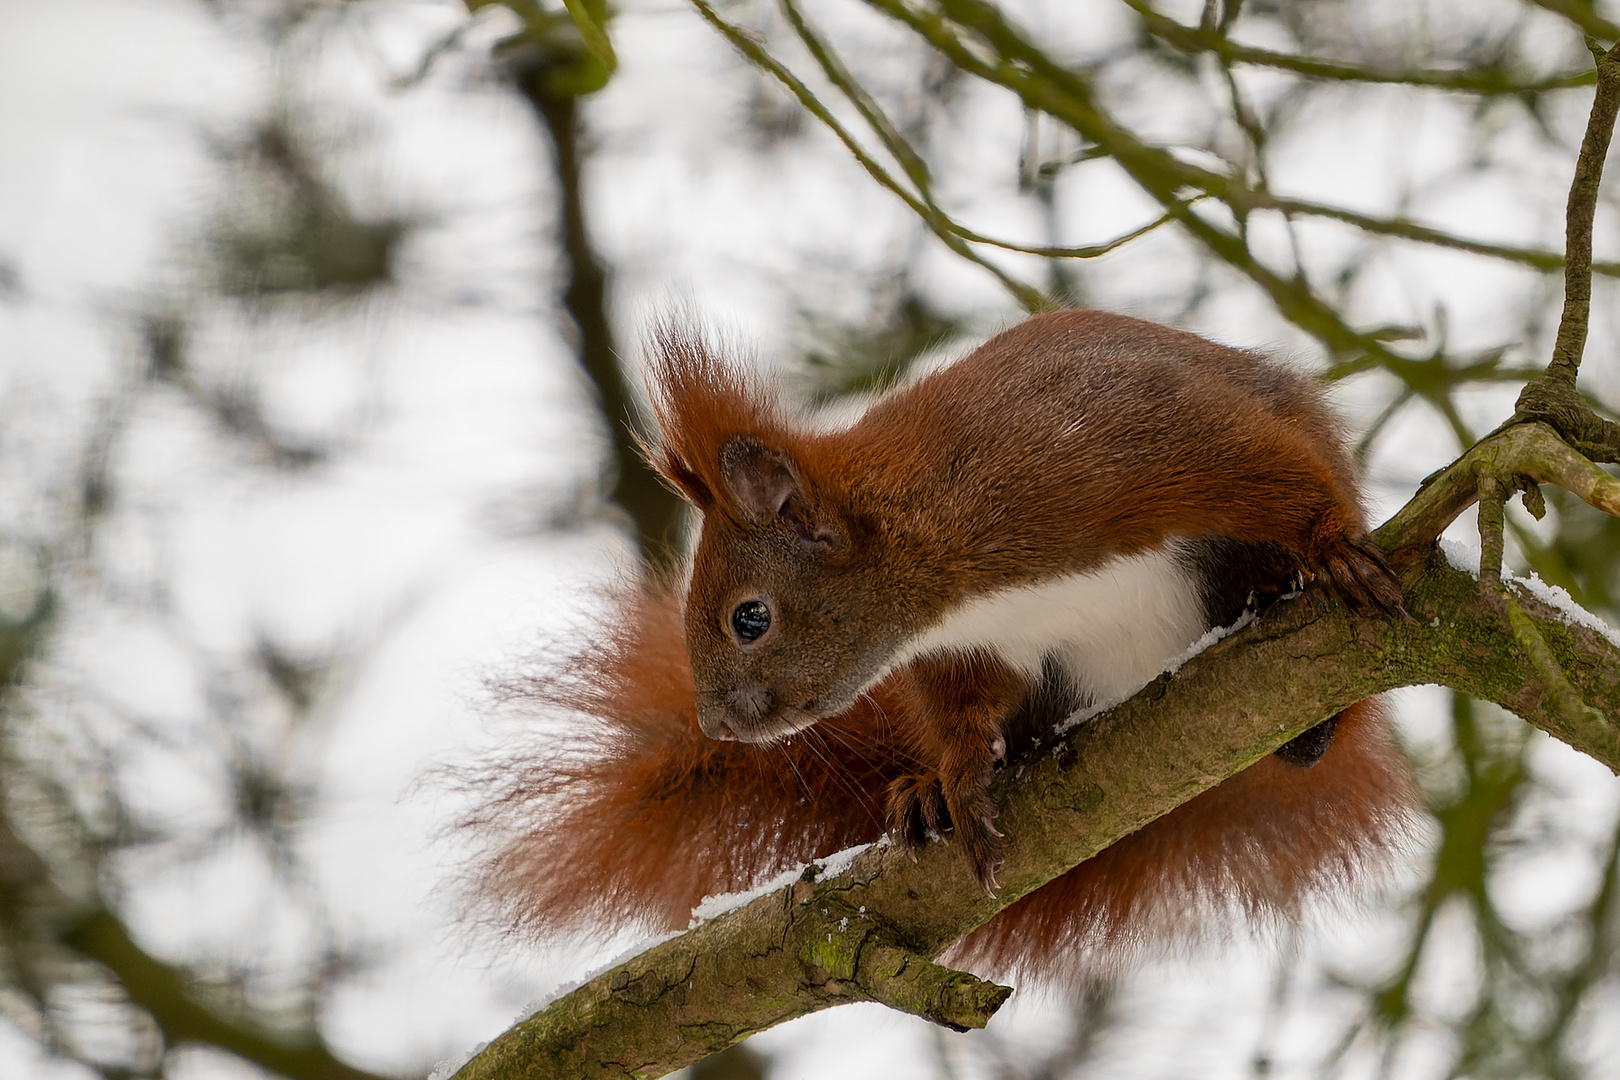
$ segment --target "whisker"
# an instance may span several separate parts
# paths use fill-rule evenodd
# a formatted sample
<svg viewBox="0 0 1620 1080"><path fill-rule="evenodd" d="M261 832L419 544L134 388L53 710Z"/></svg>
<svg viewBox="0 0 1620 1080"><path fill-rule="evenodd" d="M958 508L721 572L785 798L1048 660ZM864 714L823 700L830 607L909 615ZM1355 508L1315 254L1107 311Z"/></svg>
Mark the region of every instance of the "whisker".
<svg viewBox="0 0 1620 1080"><path fill-rule="evenodd" d="M899 730L888 710L883 707L880 701L869 693L863 693L877 717L883 745L887 746L903 770L914 771L923 768L923 763L919 761L909 740L901 740Z"/></svg>
<svg viewBox="0 0 1620 1080"><path fill-rule="evenodd" d="M852 793L874 823L881 829L883 825L883 817L880 813L882 797L873 795L867 788L856 782L845 773L840 773L843 783ZM874 777L881 783L886 780L885 770L868 758L846 738L844 733L835 728L829 728L823 736L827 739L835 739L866 767L867 775Z"/></svg>
<svg viewBox="0 0 1620 1080"><path fill-rule="evenodd" d="M859 745L851 738L855 733L844 730L835 725L828 724L823 729L826 738L835 740L846 749L871 772L881 772L878 766L862 749L875 749L882 746L881 741L874 739L864 740L864 747Z"/></svg>
<svg viewBox="0 0 1620 1080"><path fill-rule="evenodd" d="M852 795L857 803L864 809L874 822L878 822L874 809L875 805L869 797L867 792L848 775L847 771L839 767L829 753L823 751L826 747L826 736L837 733L814 729L807 729L806 734L814 734L824 749L817 749L813 743L807 743L813 753L825 763L829 773L835 781Z"/></svg>

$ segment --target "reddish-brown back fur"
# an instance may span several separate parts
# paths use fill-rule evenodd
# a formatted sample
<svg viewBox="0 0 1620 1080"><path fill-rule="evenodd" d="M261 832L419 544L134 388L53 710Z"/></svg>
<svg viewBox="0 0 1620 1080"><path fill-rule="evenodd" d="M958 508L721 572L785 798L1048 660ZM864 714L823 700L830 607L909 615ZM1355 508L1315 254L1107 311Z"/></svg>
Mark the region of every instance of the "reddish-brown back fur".
<svg viewBox="0 0 1620 1080"><path fill-rule="evenodd" d="M1105 312L1074 310L1034 317L994 337L968 358L878 401L856 426L816 445L814 459L849 467L863 500L882 505L884 516L928 538L913 549L958 554L960 573L1022 581L1085 568L1101 559L1158 544L1165 536L1216 533L1242 540L1281 540L1303 555L1324 514L1348 528L1360 528L1360 512L1323 451L1333 441L1278 410L1274 394L1298 379L1266 360L1174 329ZM948 503L905 497L918 491L950 493Z"/></svg>
<svg viewBox="0 0 1620 1080"><path fill-rule="evenodd" d="M516 688L533 708L569 711L583 723L490 771L490 801L466 823L481 834L503 836L485 866L482 893L508 923L528 933L684 928L702 896L745 889L777 871L881 835L883 790L889 781L918 769L907 748L917 737L902 669L848 711L827 719L784 746L764 747L708 739L699 731L677 595L666 588L629 590L610 634L557 669ZM1302 770L1268 757L1010 907L959 945L956 959L981 971L1059 980L1075 977L1077 962L1100 951L1117 957L1133 946L1205 936L1228 905L1254 919L1293 915L1312 897L1330 892L1402 835L1413 805L1412 789L1376 704L1369 701L1344 713L1336 737L1320 765Z"/></svg>
<svg viewBox="0 0 1620 1080"><path fill-rule="evenodd" d="M653 448L654 463L684 492L699 484L698 507L726 491L720 464L727 443L754 438L790 456L811 493L825 496L837 511L877 518L884 533L904 541L891 553L922 564L897 575L961 578L946 590L952 595L1086 568L1105 558L1156 544L1168 535L1218 534L1242 540L1283 542L1306 556L1325 517L1342 529L1363 528L1352 477L1336 457L1337 424L1303 380L1265 359L1171 328L1105 312L1068 309L1031 318L994 337L968 358L882 396L847 430L818 433L787 423L763 386L696 336L665 327L654 342L652 383L659 436Z"/></svg>

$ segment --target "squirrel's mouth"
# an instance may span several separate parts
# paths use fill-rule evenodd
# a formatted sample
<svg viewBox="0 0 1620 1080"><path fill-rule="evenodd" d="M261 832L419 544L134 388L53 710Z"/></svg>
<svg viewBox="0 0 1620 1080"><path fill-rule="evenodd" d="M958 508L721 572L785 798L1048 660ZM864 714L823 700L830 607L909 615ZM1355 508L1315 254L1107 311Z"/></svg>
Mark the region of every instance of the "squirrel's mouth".
<svg viewBox="0 0 1620 1080"><path fill-rule="evenodd" d="M824 714L807 707L776 706L761 715L751 716L727 703L706 703L699 700L699 726L708 737L722 741L736 741L759 745L768 745L782 740L815 724Z"/></svg>
<svg viewBox="0 0 1620 1080"><path fill-rule="evenodd" d="M882 677L888 668L876 663L871 671L852 671L817 693L814 687L780 687L752 681L742 672L731 673L733 680L714 688L699 687L697 706L699 725L707 736L714 739L760 745L776 743L810 727L820 720L842 713L854 705L863 692ZM793 698L808 691L814 695L794 703Z"/></svg>

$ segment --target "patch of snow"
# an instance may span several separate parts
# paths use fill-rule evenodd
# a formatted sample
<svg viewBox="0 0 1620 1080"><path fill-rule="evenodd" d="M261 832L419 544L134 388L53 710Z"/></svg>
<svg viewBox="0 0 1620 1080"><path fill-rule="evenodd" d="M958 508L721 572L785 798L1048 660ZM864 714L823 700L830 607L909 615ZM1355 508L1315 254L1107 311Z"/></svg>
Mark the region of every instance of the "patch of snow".
<svg viewBox="0 0 1620 1080"><path fill-rule="evenodd" d="M1470 544L1442 536L1438 542L1438 546L1449 564L1455 569L1468 573L1477 578L1479 573L1481 551L1477 544Z"/></svg>
<svg viewBox="0 0 1620 1080"><path fill-rule="evenodd" d="M1580 626L1593 630L1613 645L1620 648L1620 631L1578 605L1565 589L1545 582L1533 573L1526 577L1511 576L1509 580L1559 612L1565 625Z"/></svg>
<svg viewBox="0 0 1620 1080"><path fill-rule="evenodd" d="M1164 672L1174 675L1188 662L1217 643L1245 628L1255 622L1258 613L1251 609L1246 611L1229 626L1211 628L1179 654L1168 662Z"/></svg>
<svg viewBox="0 0 1620 1080"><path fill-rule="evenodd" d="M689 929L743 906L759 897L789 886L801 878L808 866L817 866L817 880L836 876L848 868L857 856L874 847L886 846L889 840L886 836L873 843L867 843L847 848L826 857L785 870L750 890L740 892L716 894L704 898L693 910Z"/></svg>
<svg viewBox="0 0 1620 1080"><path fill-rule="evenodd" d="M1076 711L1054 727L1053 734L1060 737L1076 727L1119 703L1110 701L1085 707ZM1051 752L1053 756L1060 755L1064 748L1061 742L1053 746Z"/></svg>
<svg viewBox="0 0 1620 1080"><path fill-rule="evenodd" d="M704 897L692 911L689 928L693 928L737 908L741 907L759 897L790 885L801 876L804 866L785 870L751 889L739 892L715 894Z"/></svg>
<svg viewBox="0 0 1620 1080"><path fill-rule="evenodd" d="M617 954L610 960L592 969L578 979L562 983L541 997L530 1002L520 1010L514 1022L521 1022L533 1016L564 996L605 973L650 949L680 935L681 931L672 931L646 938ZM435 1076L429 1080L441 1080Z"/></svg>
<svg viewBox="0 0 1620 1080"><path fill-rule="evenodd" d="M1220 641L1251 625L1258 618L1254 610L1247 610L1230 625L1210 628L1178 654L1168 660L1161 673L1174 675L1188 662ZM1053 734L1059 736L1128 699L1143 688L1139 686L1125 695L1097 702L1075 711L1054 727ZM1052 748L1053 755L1060 754L1063 748L1061 743ZM1289 594L1285 599L1298 594Z"/></svg>
<svg viewBox="0 0 1620 1080"><path fill-rule="evenodd" d="M463 1055L453 1059L442 1060L436 1063L426 1080L448 1080L474 1057L488 1046L488 1042L480 1042Z"/></svg>

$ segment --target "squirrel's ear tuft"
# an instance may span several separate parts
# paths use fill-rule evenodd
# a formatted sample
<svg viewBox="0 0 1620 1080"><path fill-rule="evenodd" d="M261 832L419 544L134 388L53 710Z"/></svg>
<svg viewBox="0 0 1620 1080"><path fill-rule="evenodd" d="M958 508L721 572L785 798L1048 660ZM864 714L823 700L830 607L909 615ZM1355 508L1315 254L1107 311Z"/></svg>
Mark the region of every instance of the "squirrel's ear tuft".
<svg viewBox="0 0 1620 1080"><path fill-rule="evenodd" d="M657 472L675 492L699 510L706 512L714 503L714 495L698 473L689 467L679 458L662 453L663 447L655 443L650 445L643 443L643 451Z"/></svg>
<svg viewBox="0 0 1620 1080"><path fill-rule="evenodd" d="M774 397L738 365L726 359L700 332L667 319L655 327L648 345L648 390L657 427L656 434L643 440L644 452L655 469L681 495L705 513L717 507L742 521L757 518L757 509L781 481L781 476L760 474L756 482L738 473L742 488L731 485L726 458L731 445L785 446L790 435ZM792 468L783 464L783 475L793 477Z"/></svg>

